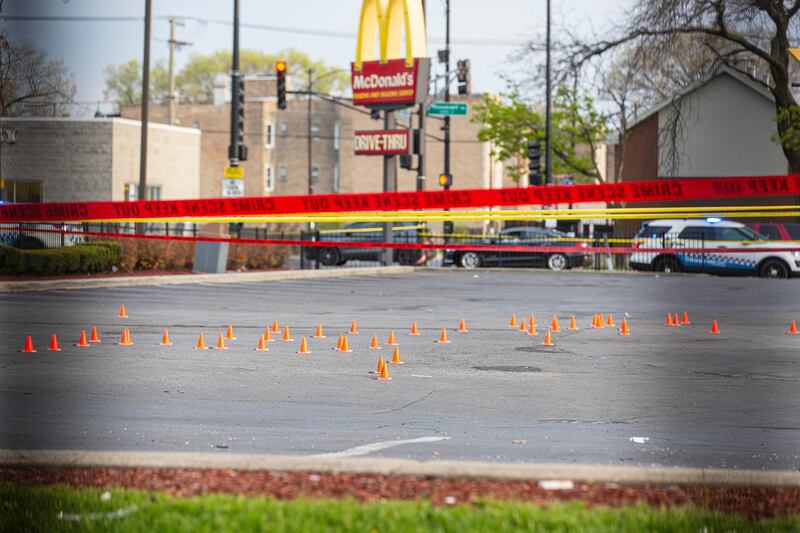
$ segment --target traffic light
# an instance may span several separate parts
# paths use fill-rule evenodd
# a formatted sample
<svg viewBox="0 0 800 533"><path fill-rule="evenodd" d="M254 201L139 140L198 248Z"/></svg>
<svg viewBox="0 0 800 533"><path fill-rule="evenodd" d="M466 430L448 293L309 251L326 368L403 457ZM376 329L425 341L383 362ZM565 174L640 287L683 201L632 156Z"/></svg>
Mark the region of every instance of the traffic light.
<svg viewBox="0 0 800 533"><path fill-rule="evenodd" d="M450 188L452 184L452 176L451 174L441 173L438 178L438 182L440 186L446 189Z"/></svg>
<svg viewBox="0 0 800 533"><path fill-rule="evenodd" d="M539 140L528 141L529 177L529 185L542 185L541 174L541 144Z"/></svg>
<svg viewBox="0 0 800 533"><path fill-rule="evenodd" d="M245 126L245 94L244 79L239 75L232 76L232 97L233 101L232 110L232 118L231 129L234 134L232 138L228 153L230 159L237 159L240 161L246 161L248 154L247 148L244 144Z"/></svg>
<svg viewBox="0 0 800 533"><path fill-rule="evenodd" d="M410 154L399 154L399 164L400 168L407 170L413 170L413 156Z"/></svg>
<svg viewBox="0 0 800 533"><path fill-rule="evenodd" d="M277 61L275 66L277 79L277 94L278 108L282 110L287 108L286 99L286 74L287 66L285 61Z"/></svg>
<svg viewBox="0 0 800 533"><path fill-rule="evenodd" d="M245 110L244 79L241 77L237 78L238 84L238 89L236 96L238 103L236 121L237 140L240 145L244 142L244 133L245 123L244 118Z"/></svg>
<svg viewBox="0 0 800 533"><path fill-rule="evenodd" d="M470 59L457 60L457 71L458 93L460 95L465 95L471 93L470 70Z"/></svg>

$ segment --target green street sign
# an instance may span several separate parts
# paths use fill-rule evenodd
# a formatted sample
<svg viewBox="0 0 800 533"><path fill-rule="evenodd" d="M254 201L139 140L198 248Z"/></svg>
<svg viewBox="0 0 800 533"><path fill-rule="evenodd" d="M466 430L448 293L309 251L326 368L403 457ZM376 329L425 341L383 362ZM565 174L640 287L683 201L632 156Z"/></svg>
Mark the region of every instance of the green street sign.
<svg viewBox="0 0 800 533"><path fill-rule="evenodd" d="M466 116L468 112L468 104L463 102L433 102L428 109L428 116Z"/></svg>

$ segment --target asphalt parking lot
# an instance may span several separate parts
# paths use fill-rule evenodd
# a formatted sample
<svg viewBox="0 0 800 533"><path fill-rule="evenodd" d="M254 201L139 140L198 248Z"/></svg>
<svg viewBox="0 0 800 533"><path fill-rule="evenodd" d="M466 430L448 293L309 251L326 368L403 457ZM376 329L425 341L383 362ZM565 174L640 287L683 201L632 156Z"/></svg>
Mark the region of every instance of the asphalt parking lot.
<svg viewBox="0 0 800 533"><path fill-rule="evenodd" d="M786 335L791 319L800 319L798 282L739 278L482 270L475 272L423 270L412 274L221 285L208 284L0 294L0 317L0 448L249 452L338 456L383 456L431 459L657 465L797 470L800 460L800 335ZM390 365L391 382L372 379L378 356L391 357L391 349L367 349L373 332L384 344L391 328L395 331L405 365ZM260 333L275 319L291 328L295 342L272 341L269 352L254 352ZM622 338L613 328L589 329L593 313L612 313L618 325L627 312L632 335ZM225 350L193 350L201 329L212 346L230 322L238 338ZM565 329L573 313L580 329L554 335L555 347L541 346L544 330L554 312ZM512 311L521 318L535 312L541 334L535 338L506 327ZM362 333L349 338L353 353L343 354L330 349L355 318ZM74 347L81 330L97 326L103 342L87 348ZM310 339L311 355L296 355L301 336L311 337L317 322L325 327L326 340ZM666 313L689 311L691 326L664 328ZM117 346L123 326L130 328L134 346ZM46 351L51 333L58 333L63 352ZM26 335L33 335L38 353L21 353ZM164 328L168 328L174 346L158 346ZM433 343L447 326L451 344ZM707 334L713 319L719 320L720 335ZM418 338L407 334L415 319L422 333ZM462 316L470 331L461 335L455 331ZM128 319L116 318L121 303L127 307Z"/></svg>

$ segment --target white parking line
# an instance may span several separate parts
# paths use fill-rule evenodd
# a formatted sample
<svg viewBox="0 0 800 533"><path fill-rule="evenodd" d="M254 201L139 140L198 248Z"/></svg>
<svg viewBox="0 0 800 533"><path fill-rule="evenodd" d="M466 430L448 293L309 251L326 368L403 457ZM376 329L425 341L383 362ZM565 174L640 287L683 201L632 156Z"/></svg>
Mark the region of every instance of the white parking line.
<svg viewBox="0 0 800 533"><path fill-rule="evenodd" d="M418 438L378 442L370 444L358 446L341 451L308 456L310 458L342 458L366 455L378 451L406 444L433 442L447 440L451 437L443 436L430 436Z"/></svg>

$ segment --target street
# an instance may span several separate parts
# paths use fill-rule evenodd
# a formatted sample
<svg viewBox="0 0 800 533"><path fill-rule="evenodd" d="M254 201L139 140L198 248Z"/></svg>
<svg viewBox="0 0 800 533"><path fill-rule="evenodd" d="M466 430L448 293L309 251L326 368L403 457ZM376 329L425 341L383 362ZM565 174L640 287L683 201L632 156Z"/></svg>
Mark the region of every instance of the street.
<svg viewBox="0 0 800 533"><path fill-rule="evenodd" d="M4 422L0 427L0 448L243 452L314 455L391 457L537 463L587 463L797 470L800 466L800 335L785 334L797 312L798 283L748 278L483 270L469 272L424 270L410 274L236 284L209 284L0 294L0 398ZM393 351L384 345L393 328L405 365L389 365L392 381L373 380L379 354L390 360ZM262 331L275 320L290 327L294 342L272 341L267 352L254 351ZM612 313L617 327L627 312L632 335L623 338L614 328L590 329L593 313ZM194 350L200 330L211 347L230 322L237 337L226 350ZM520 320L535 312L540 335L533 337L506 326L513 312ZM361 334L348 336L352 354L331 350L355 318ZM552 315L557 313L563 332L554 335L554 348L540 345ZM665 314L688 312L692 325L665 328ZM86 348L72 346L95 325L103 341ZM117 346L123 326L130 328L134 346ZM51 334L57 332L63 352L46 351ZM38 353L20 353L27 335L32 335ZM308 338L311 355L296 355L303 335ZM173 346L158 346L164 328L168 328ZM312 339L317 322L324 327L327 339ZM383 349L367 349L373 333L377 333ZM451 344L434 343L446 326ZM719 320L720 335L708 334L713 319ZM412 321L418 321L421 336L409 336ZM573 313L580 330L565 331ZM455 332L463 316L470 332ZM123 303L130 318L116 317Z"/></svg>

